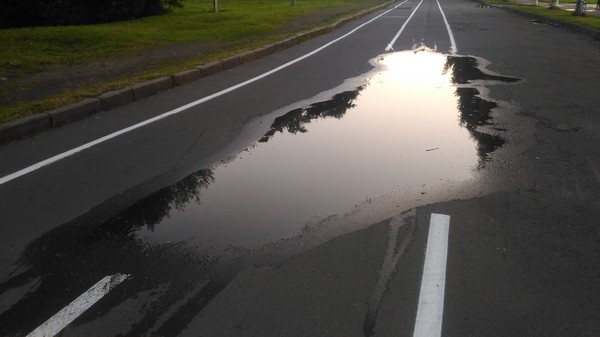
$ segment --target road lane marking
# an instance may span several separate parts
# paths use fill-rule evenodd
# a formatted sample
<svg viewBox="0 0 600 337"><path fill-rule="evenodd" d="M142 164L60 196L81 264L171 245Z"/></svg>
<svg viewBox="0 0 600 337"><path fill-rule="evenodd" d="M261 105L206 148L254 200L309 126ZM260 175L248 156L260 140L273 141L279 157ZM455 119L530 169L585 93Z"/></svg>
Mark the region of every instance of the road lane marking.
<svg viewBox="0 0 600 337"><path fill-rule="evenodd" d="M451 28L439 1L440 0L436 0L438 6L446 27L449 37L451 46L450 51L453 55L457 53L457 49L455 40ZM393 46L409 22L420 6L424 0L421 0L417 6L412 12L411 14L401 27L398 32L387 46L385 49L385 53L391 50L393 51Z"/></svg>
<svg viewBox="0 0 600 337"><path fill-rule="evenodd" d="M57 334L109 292L122 282L129 277L129 275L123 274L117 274L105 277L76 299L28 335L26 337L51 337Z"/></svg>
<svg viewBox="0 0 600 337"><path fill-rule="evenodd" d="M395 6L370 20L360 25L349 32L304 55L273 69L255 77L220 91L177 108L152 118L115 132L62 153L0 178L0 185L1 185L54 163L97 145L124 134L147 125L171 116L236 90L264 78L316 54L321 51L343 39L351 35L360 29L383 16L396 9L409 0L405 0Z"/></svg>
<svg viewBox="0 0 600 337"><path fill-rule="evenodd" d="M457 53L457 49L455 40L452 31L445 15L443 11L440 3L439 0L436 0L437 3L446 26L449 37L451 44L451 48L450 50L453 55Z"/></svg>
<svg viewBox="0 0 600 337"><path fill-rule="evenodd" d="M424 267L415 326L413 337L440 337L442 325L444 300L447 256L450 216L441 214L432 213L431 215Z"/></svg>
<svg viewBox="0 0 600 337"><path fill-rule="evenodd" d="M405 28L416 12L420 6L422 4L423 0L421 0L414 10L413 10L411 14L404 23L401 27L400 29L390 42L385 49L386 52L393 50L393 45L399 37Z"/></svg>

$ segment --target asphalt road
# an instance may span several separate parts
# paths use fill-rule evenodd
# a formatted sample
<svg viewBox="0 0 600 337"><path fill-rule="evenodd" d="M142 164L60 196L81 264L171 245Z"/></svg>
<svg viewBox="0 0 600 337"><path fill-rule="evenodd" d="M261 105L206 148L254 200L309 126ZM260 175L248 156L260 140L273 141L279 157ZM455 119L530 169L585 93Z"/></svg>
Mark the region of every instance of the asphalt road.
<svg viewBox="0 0 600 337"><path fill-rule="evenodd" d="M105 277L118 274L100 288L111 290L60 332L60 336L410 336L415 329L431 213L450 215L441 336L600 336L600 111L597 86L600 81L600 41L467 0L441 1L444 17L436 0L403 2L284 51L149 98L0 148L0 273L0 336L26 336L64 308L76 311L84 305L67 306ZM203 170L233 157L258 140L255 133L246 133L248 125L283 108L311 99L373 69L371 60L386 52L408 50L422 46L444 53L475 56L494 72L521 80L513 84L478 86L482 97L498 106L490 113L495 132L501 132L505 143L492 151L471 180L413 189L402 189L358 203L352 211L330 215L290 237L254 246L232 246L222 251L175 242L153 244L136 239L134 219L144 222L166 202L160 191L185 191L190 174L197 190L211 178ZM204 97L211 99L71 154L55 162L9 180L8 175ZM481 134L477 128L470 130L474 138ZM233 91L226 90L240 83L246 83Z"/></svg>

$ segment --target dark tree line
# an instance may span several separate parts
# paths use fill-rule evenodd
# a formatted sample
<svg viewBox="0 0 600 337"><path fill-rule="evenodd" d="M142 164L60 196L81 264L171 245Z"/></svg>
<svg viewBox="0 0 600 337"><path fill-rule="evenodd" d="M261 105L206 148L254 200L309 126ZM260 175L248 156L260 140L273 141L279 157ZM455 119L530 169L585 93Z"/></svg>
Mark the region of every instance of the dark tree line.
<svg viewBox="0 0 600 337"><path fill-rule="evenodd" d="M307 132L306 125L310 123L314 120L320 118L332 117L340 119L344 116L347 110L355 107L355 101L365 86L360 86L352 91L347 91L337 94L330 100L315 103L307 107L296 109L276 118L272 124L270 130L258 141L262 143L268 142L277 132L282 133L286 131L293 134Z"/></svg>
<svg viewBox="0 0 600 337"><path fill-rule="evenodd" d="M0 28L10 28L40 26L74 25L93 24L125 20L147 16L163 14L173 7L182 7L182 0L3 0L0 9Z"/></svg>
<svg viewBox="0 0 600 337"><path fill-rule="evenodd" d="M460 86L456 87L456 95L458 98L458 108L460 112L459 121L460 125L466 128L477 143L477 149L480 160L480 168L490 159L490 154L505 144L505 139L498 134L492 134L481 127L493 125L491 113L498 105L494 102L482 98L478 89L471 87L461 87L460 85L468 85L478 81L483 81L513 83L520 81L520 79L512 77L491 74L481 71L479 63L474 57L454 56L448 56L444 68L444 73L451 73L453 83ZM501 129L495 129L500 133Z"/></svg>

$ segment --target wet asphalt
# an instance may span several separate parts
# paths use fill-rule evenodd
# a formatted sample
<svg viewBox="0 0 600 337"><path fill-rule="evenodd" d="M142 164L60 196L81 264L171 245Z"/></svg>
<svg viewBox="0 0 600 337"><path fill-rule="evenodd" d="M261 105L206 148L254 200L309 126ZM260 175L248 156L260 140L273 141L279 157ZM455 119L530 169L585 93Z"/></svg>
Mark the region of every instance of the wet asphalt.
<svg viewBox="0 0 600 337"><path fill-rule="evenodd" d="M412 138L394 140L377 148L387 155L375 160L362 153L352 166L378 167L387 158L406 157L397 165L418 162L417 171L433 166L444 169L468 162L460 175L433 174L441 180L412 183L382 180L391 188L359 193L345 204L332 203L291 220L275 201L291 194L304 211L313 199L320 206L319 193L292 173L291 158L315 161L306 142L291 148L284 140L313 139L319 149L337 138L308 138L344 134L334 127L379 108L364 108L371 80L389 84L377 74L387 73L374 63L419 3L409 1L316 54L249 85L165 119L110 140L0 186L0 277L0 336L25 336L108 274L126 273L131 276L66 328L60 336L406 336L413 334L430 213L451 215L442 336L596 336L600 334L600 188L599 112L596 83L600 83L600 41L469 1L455 0L440 3L455 37L458 54L473 57L441 57L457 78L449 80L453 107L436 109L454 112L458 133L467 140L455 149L472 154L454 163L441 155L451 141L421 145ZM310 52L383 13L379 12L285 51L141 101L32 138L0 147L0 177L52 156L246 80ZM422 46L446 55L452 46L436 1L424 0L392 48L396 53ZM215 214L234 214L250 200L269 195L275 199L256 203L243 216L251 223L252 214L283 214L259 231L227 218L209 231L216 220L197 228L183 227L184 219L204 219L204 208L214 203ZM296 183L283 194L270 194L227 181L259 181L277 191L276 177ZM415 153L440 157L426 165L397 148L408 143ZM370 137L366 127L349 130L357 138L345 141L357 147ZM360 183L344 178L349 186L372 186L369 176L384 176L376 171L369 175L353 174ZM415 125L397 133L428 133ZM397 110L408 110L408 98L402 97ZM419 98L426 107L442 99ZM321 186L340 174L323 175ZM405 166L398 166L399 178L408 176ZM336 202L352 194L340 190ZM245 174L253 170L267 172L265 176ZM514 80L491 84L495 77ZM234 199L246 192L236 208ZM460 65L476 61L476 67ZM344 162L340 156L328 161Z"/></svg>

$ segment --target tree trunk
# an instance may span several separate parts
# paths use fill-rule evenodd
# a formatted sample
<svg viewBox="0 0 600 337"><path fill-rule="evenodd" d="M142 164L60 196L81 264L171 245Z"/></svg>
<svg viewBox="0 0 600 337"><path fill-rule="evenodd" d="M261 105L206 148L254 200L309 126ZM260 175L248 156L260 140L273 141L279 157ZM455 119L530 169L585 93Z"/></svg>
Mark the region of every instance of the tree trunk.
<svg viewBox="0 0 600 337"><path fill-rule="evenodd" d="M574 15L579 16L585 16L586 14L586 0L577 0L576 7Z"/></svg>

